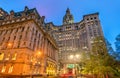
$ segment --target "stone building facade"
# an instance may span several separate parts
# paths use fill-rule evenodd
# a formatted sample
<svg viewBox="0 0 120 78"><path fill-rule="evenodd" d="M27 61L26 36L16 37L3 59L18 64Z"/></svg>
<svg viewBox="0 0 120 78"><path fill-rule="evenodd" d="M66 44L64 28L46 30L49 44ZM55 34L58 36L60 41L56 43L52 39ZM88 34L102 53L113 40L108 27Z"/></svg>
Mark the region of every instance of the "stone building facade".
<svg viewBox="0 0 120 78"><path fill-rule="evenodd" d="M45 26L44 19L46 17L42 16L42 17L40 16L35 8L31 9L30 9L27 7L25 7L25 9L23 11L19 12L10 11L10 14L5 11L1 8L0 9L0 75L7 75L5 74L12 75L33 75L46 74L53 75L56 73L57 69L57 64L58 60L57 53L58 49L54 39L48 34L46 32L43 28L44 24Z"/></svg>
<svg viewBox="0 0 120 78"><path fill-rule="evenodd" d="M66 66L66 64L69 64L74 63L78 60L81 59L76 57L80 57L81 52L87 52L91 50L92 48L91 46L93 42L93 39L98 36L103 36L103 34L99 18L99 13L88 14L83 16L83 19L79 22L74 23L74 19L72 14L70 12L69 7L66 11L66 13L64 17L63 18L63 25L57 26L55 25L51 22L46 24L46 28L49 34L53 36L57 43L59 47L59 62L60 62ZM70 55L74 55L74 58L73 56ZM71 58L72 57L72 60Z"/></svg>

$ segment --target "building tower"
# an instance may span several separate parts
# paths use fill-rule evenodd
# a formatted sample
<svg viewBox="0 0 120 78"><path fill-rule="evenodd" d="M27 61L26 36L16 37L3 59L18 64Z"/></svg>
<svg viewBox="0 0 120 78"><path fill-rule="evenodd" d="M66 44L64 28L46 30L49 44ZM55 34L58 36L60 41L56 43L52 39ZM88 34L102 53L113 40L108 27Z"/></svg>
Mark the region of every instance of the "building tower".
<svg viewBox="0 0 120 78"><path fill-rule="evenodd" d="M68 65L73 64L80 62L76 60L80 60L81 59L77 57L79 56L80 58L81 53L84 52L88 52L92 50L92 46L94 38L99 36L103 36L102 30L99 18L99 13L95 13L89 14L83 16L83 19L78 22L74 23L73 20L73 16L70 12L69 8L67 8L65 16L63 18L63 25L57 26L55 25L51 22L46 24L46 29L49 34L53 36L57 43L59 48L59 52L58 54L59 56L60 68L61 69L65 72L68 67L71 67Z"/></svg>
<svg viewBox="0 0 120 78"><path fill-rule="evenodd" d="M66 24L70 24L74 23L74 19L72 13L71 15L70 10L71 9L67 8L65 16L63 18L63 25Z"/></svg>

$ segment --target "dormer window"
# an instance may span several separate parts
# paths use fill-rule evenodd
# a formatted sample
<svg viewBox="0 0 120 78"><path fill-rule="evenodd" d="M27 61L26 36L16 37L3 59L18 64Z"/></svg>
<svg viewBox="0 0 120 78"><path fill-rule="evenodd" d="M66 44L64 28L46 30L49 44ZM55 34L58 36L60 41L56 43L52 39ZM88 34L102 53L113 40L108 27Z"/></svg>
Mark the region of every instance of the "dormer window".
<svg viewBox="0 0 120 78"><path fill-rule="evenodd" d="M1 17L3 15L1 14L0 14Z"/></svg>

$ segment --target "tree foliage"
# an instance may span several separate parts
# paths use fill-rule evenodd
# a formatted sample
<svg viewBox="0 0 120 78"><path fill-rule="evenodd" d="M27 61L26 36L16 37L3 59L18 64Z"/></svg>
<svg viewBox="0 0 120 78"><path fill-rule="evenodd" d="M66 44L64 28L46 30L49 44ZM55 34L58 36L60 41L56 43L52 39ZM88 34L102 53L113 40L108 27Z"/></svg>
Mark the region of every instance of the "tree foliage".
<svg viewBox="0 0 120 78"><path fill-rule="evenodd" d="M106 39L105 40L105 41L108 53L112 56L114 57L115 52L112 47L111 43Z"/></svg>
<svg viewBox="0 0 120 78"><path fill-rule="evenodd" d="M116 58L116 59L120 61L120 33L119 35L117 35L115 44L116 50L116 54L115 52Z"/></svg>
<svg viewBox="0 0 120 78"><path fill-rule="evenodd" d="M94 43L92 45L92 52L89 53L89 59L87 59L85 63L86 63L85 65L85 69L84 71L91 74L96 74L97 76L97 78L107 78L109 76L111 78L115 78L120 77L120 73L119 71L120 67L119 66L119 62L114 59L114 58L109 55L107 50L105 42L103 37L96 37L93 41Z"/></svg>

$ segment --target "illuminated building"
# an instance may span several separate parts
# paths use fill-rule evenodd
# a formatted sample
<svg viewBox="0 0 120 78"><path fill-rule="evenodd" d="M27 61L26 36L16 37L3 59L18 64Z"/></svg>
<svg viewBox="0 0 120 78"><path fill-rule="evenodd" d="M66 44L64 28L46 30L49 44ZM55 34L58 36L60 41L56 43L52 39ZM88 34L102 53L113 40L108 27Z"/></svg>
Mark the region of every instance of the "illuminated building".
<svg viewBox="0 0 120 78"><path fill-rule="evenodd" d="M22 11L18 12L10 11L10 14L0 8L0 74L4 75L8 74L9 75L32 75L47 74L54 75L57 71L57 46L53 38L48 34L46 32L43 28L44 24L45 26L44 19L46 17L42 16L42 17L40 16L35 8L31 9L28 8L28 7L24 7L26 8Z"/></svg>
<svg viewBox="0 0 120 78"><path fill-rule="evenodd" d="M63 25L58 26L53 24L52 22L46 24L46 28L49 34L53 36L57 43L59 47L59 55L58 53L59 58L59 62L60 62L64 65L59 65L65 67L66 67L67 64L70 64L75 62L75 60L70 60L69 57L71 55L78 55L79 53L79 56L81 52L86 52L87 50L87 52L91 50L92 48L91 46L93 42L93 39L98 36L103 36L103 34L99 18L99 13L88 14L83 16L83 19L79 22L74 23L74 19L72 14L70 12L69 7L66 11L66 13L64 17L63 18ZM77 58L76 60L78 60Z"/></svg>
<svg viewBox="0 0 120 78"><path fill-rule="evenodd" d="M0 9L0 16L6 16L8 13L1 8Z"/></svg>

